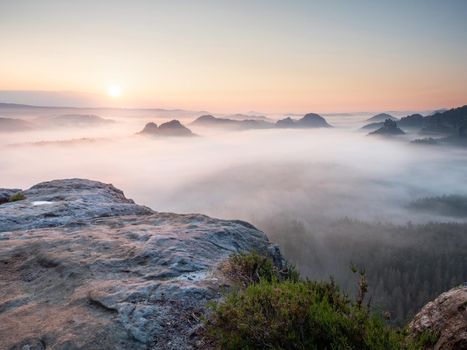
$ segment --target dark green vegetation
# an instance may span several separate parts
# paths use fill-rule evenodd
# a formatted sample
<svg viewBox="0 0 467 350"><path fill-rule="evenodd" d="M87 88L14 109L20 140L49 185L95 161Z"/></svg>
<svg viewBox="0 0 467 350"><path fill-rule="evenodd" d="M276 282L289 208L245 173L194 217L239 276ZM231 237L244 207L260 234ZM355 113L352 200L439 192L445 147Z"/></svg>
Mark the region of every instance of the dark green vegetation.
<svg viewBox="0 0 467 350"><path fill-rule="evenodd" d="M13 202L23 200L26 198L24 194L20 192L17 193L13 195L9 198L9 202Z"/></svg>
<svg viewBox="0 0 467 350"><path fill-rule="evenodd" d="M467 280L467 260L464 255L467 250L467 224L455 223L433 223L417 225L413 224L402 225L365 223L348 219L331 222L308 222L289 220L277 217L276 221L272 220L260 226L281 248L283 254L298 267L302 275L318 280L326 280L332 275L338 284L349 294L355 294L354 279L349 270L350 263L366 268L366 275L369 284L368 295L371 299L373 308L390 314L390 323L403 325L414 316L421 307L441 293Z"/></svg>
<svg viewBox="0 0 467 350"><path fill-rule="evenodd" d="M229 261L228 266L235 269L234 276L245 273L240 286L229 293L223 301L212 305L212 312L206 324L206 330L216 348L227 349L366 349L424 349L423 344L433 343L434 337L423 335L418 340L409 340L405 333L389 326L379 317L371 312L365 301L367 286L365 274L360 271L359 286L357 296L354 302L338 288L334 282L319 282L300 279L294 269L285 274L274 267L271 260L255 254L234 255Z"/></svg>
<svg viewBox="0 0 467 350"><path fill-rule="evenodd" d="M422 198L412 202L410 205L410 208L422 211L426 211L432 213L448 216L461 218L463 217L467 217L467 197L460 195L442 195L444 196Z"/></svg>

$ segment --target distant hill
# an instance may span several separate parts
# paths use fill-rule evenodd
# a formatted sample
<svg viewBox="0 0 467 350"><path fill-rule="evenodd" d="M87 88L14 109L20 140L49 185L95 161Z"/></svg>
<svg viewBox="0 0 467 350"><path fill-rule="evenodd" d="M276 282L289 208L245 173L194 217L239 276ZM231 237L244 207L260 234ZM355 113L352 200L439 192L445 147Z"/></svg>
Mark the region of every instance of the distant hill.
<svg viewBox="0 0 467 350"><path fill-rule="evenodd" d="M67 114L63 115L48 117L41 117L34 120L39 124L43 126L58 127L85 127L98 126L100 125L114 123L114 121L110 119L105 119L93 114Z"/></svg>
<svg viewBox="0 0 467 350"><path fill-rule="evenodd" d="M458 136L460 131L467 127L467 105L449 110L443 112L439 112L424 118L424 126L421 132L424 133L433 133L448 134L454 136Z"/></svg>
<svg viewBox="0 0 467 350"><path fill-rule="evenodd" d="M289 117L280 120L276 122L276 127L281 128L328 128L332 127L323 117L317 114L313 113L309 113L299 120L295 120Z"/></svg>
<svg viewBox="0 0 467 350"><path fill-rule="evenodd" d="M373 123L372 123L365 125L360 129L362 130L375 130L381 128L384 124L384 122L375 122Z"/></svg>
<svg viewBox="0 0 467 350"><path fill-rule="evenodd" d="M17 117L32 119L39 117L57 116L61 115L76 114L99 115L105 118L109 117L114 118L126 117L146 119L151 118L163 118L169 120L174 118L179 119L192 119L197 116L210 113L205 111L194 111L178 109L146 108L125 108L103 107L83 107L61 106L38 106L21 104L7 103L0 102L0 116L13 118Z"/></svg>
<svg viewBox="0 0 467 350"><path fill-rule="evenodd" d="M162 124L158 127L156 123L151 122L146 124L142 131L138 134L141 134L150 136L175 137L187 137L194 136L191 130L184 126L177 120L173 120Z"/></svg>
<svg viewBox="0 0 467 350"><path fill-rule="evenodd" d="M295 125L296 121L293 119L289 117L282 119L276 122L276 126L280 128L293 128Z"/></svg>
<svg viewBox="0 0 467 350"><path fill-rule="evenodd" d="M30 123L26 121L20 119L8 118L0 118L0 132L6 132L25 131L30 130L34 128L34 126Z"/></svg>
<svg viewBox="0 0 467 350"><path fill-rule="evenodd" d="M388 118L389 119L386 119L382 127L374 131L369 133L369 135L394 136L401 135L405 134L405 132L398 127L396 121L392 120Z"/></svg>
<svg viewBox="0 0 467 350"><path fill-rule="evenodd" d="M425 117L424 117L420 114L414 114L404 117L403 117L399 120L398 124L400 127L409 128L420 128L424 126L425 121Z"/></svg>
<svg viewBox="0 0 467 350"><path fill-rule="evenodd" d="M194 126L211 127L230 129L235 130L262 129L277 128L327 128L331 127L324 118L317 114L309 113L302 118L297 120L289 117L279 120L274 124L264 120L253 120L249 119L245 120L236 120L224 118L218 118L211 115L202 115L190 124Z"/></svg>
<svg viewBox="0 0 467 350"><path fill-rule="evenodd" d="M394 120L392 121L397 121L398 119L389 114L385 113L380 113L366 120L369 122L383 122L387 119Z"/></svg>
<svg viewBox="0 0 467 350"><path fill-rule="evenodd" d="M206 127L221 128L233 130L261 129L271 128L274 127L274 124L263 120L254 120L250 119L242 120L237 120L225 118L218 118L211 115L203 115L198 118L189 125L201 127Z"/></svg>
<svg viewBox="0 0 467 350"><path fill-rule="evenodd" d="M394 119L390 120L397 121L397 125L402 128L406 128L413 129L413 128L420 129L424 126L425 121L423 116L419 114L414 114L401 118L400 120ZM380 122L375 122L365 125L360 129L364 130L375 130L382 127L384 125L384 121Z"/></svg>
<svg viewBox="0 0 467 350"><path fill-rule="evenodd" d="M441 110L433 114L427 116L423 116L420 114L414 114L403 117L397 122L398 127L417 132L423 135L432 135L446 138L441 140L445 143L450 142L448 143L466 144L462 139L466 138L465 133L467 126L467 105L460 107L447 110ZM384 123L371 123L362 127L363 130L373 130L384 127ZM420 144L425 142L416 142ZM458 142L457 138L462 142Z"/></svg>
<svg viewBox="0 0 467 350"><path fill-rule="evenodd" d="M226 118L230 119L239 120L256 120L269 121L271 120L267 117L262 115L249 114L245 114L237 113L235 114L234 114L226 116Z"/></svg>

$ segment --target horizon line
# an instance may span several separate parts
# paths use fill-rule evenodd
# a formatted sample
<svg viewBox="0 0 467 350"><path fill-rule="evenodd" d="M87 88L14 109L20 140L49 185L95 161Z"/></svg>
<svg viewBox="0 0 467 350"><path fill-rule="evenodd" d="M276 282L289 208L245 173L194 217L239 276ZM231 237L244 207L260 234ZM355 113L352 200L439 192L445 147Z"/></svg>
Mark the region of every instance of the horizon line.
<svg viewBox="0 0 467 350"><path fill-rule="evenodd" d="M77 109L91 109L102 110L106 109L115 110L158 110L172 112L176 111L205 113L221 115L250 114L254 114L252 112L257 116L263 116L280 114L283 115L298 115L310 113L316 113L321 115L350 114L359 114L374 113L378 114L383 113L391 113L424 112L442 110L447 110L464 106L462 105L451 107L441 107L433 109L426 109L422 110L418 109L408 109L400 110L396 109L386 110L379 110L353 111L355 112L347 111L343 111L321 112L317 111L297 113L293 112L257 112L253 111L244 112L222 113L216 113L206 110L194 110L179 108L142 107L121 107L99 106L83 106L61 105L47 105L35 104L19 103L0 101L0 106L5 105L9 105L13 107L45 108L58 109L62 108Z"/></svg>

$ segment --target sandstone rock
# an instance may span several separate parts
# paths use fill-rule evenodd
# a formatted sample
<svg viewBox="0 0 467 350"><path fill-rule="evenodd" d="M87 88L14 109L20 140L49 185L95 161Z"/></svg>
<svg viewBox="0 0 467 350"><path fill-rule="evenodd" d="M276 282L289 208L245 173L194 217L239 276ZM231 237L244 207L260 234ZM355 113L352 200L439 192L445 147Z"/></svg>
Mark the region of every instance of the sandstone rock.
<svg viewBox="0 0 467 350"><path fill-rule="evenodd" d="M206 302L221 297L221 287L227 283L217 268L231 253L254 250L271 254L279 265L283 261L277 248L270 244L265 234L245 222L221 220L197 214L182 215L170 213L159 213L126 199L122 192L111 185L80 179L69 179L41 183L24 192L27 199L18 202L2 204L0 210L0 349L189 349L195 346L202 313Z"/></svg>
<svg viewBox="0 0 467 350"><path fill-rule="evenodd" d="M467 349L467 285L460 287L454 288L449 291L442 294L434 300L425 305L409 324L409 328L413 336L426 332L438 335L438 340L432 349L437 350L448 350Z"/></svg>

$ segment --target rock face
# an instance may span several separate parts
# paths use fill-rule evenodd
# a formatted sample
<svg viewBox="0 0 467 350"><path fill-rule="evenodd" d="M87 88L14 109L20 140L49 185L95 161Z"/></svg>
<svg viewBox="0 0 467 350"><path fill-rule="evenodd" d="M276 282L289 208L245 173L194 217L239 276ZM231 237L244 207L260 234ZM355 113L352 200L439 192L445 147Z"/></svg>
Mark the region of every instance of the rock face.
<svg viewBox="0 0 467 350"><path fill-rule="evenodd" d="M403 131L398 127L396 122L390 119L386 119L383 126L375 131L372 132L368 135L378 135L389 136L402 135L406 133Z"/></svg>
<svg viewBox="0 0 467 350"><path fill-rule="evenodd" d="M467 285L453 289L442 294L433 301L424 306L411 322L408 327L413 335L418 335L424 332L430 332L439 336L437 341L433 346L433 350L448 350L467 349Z"/></svg>
<svg viewBox="0 0 467 350"><path fill-rule="evenodd" d="M183 215L155 212L126 198L121 191L110 185L82 179L68 179L41 183L23 192L26 199L0 205L0 349L189 349L196 346L200 317L207 301L219 298L221 286L227 282L216 267L234 252L255 250L271 254L279 265L283 262L277 247L271 245L264 234L245 222L220 220L197 214Z"/></svg>
<svg viewBox="0 0 467 350"><path fill-rule="evenodd" d="M191 130L182 125L178 120L172 120L172 121L164 123L157 127L157 124L153 123L154 122L147 123L143 129L140 133L141 134L152 136L194 136Z"/></svg>

